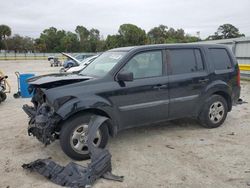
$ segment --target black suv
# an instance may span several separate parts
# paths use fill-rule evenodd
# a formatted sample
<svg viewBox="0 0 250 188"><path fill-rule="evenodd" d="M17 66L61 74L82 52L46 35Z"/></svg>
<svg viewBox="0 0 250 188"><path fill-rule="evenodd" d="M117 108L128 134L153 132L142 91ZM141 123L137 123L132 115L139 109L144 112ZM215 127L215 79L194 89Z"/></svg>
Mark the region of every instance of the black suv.
<svg viewBox="0 0 250 188"><path fill-rule="evenodd" d="M88 148L86 144L89 119L94 114L105 116L109 118L97 131L94 143L97 147L106 147L109 135L114 136L118 131L129 128L186 117L197 118L203 127L212 128L220 126L239 98L240 92L240 76L237 62L231 51L223 45L203 45L179 44L177 45L153 45L119 48L110 50L102 54L78 74L53 74L35 77L28 80L30 86L29 91L34 93L32 100L34 106L24 105L23 109L30 116L28 131L46 145L59 138L62 149L68 156L76 160L88 159Z"/></svg>

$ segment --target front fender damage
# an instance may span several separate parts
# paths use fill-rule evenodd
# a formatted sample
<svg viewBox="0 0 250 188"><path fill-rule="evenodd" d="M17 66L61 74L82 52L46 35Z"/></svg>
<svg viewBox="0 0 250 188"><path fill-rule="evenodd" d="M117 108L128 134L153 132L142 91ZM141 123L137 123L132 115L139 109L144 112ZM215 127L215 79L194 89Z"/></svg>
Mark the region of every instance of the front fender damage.
<svg viewBox="0 0 250 188"><path fill-rule="evenodd" d="M28 134L29 136L33 135L34 136L41 142L46 145L48 145L53 142L56 138L55 127L60 120L60 116L54 114L52 109L45 103L41 104L36 110L36 108L28 105L24 105L23 108L24 112L29 116L30 120L29 119Z"/></svg>

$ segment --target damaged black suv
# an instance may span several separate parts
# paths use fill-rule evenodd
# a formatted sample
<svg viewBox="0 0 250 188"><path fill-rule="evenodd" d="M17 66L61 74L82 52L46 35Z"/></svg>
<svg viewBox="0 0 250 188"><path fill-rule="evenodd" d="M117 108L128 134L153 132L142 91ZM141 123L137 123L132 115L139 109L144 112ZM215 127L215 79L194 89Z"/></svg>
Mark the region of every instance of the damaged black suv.
<svg viewBox="0 0 250 188"><path fill-rule="evenodd" d="M207 128L214 128L220 126L224 121L228 113L239 98L240 92L240 81L238 64L231 51L223 45L185 45L154 45L118 48L110 50L102 54L78 74L53 74L34 77L28 80L30 85L29 91L34 93L32 100L33 106L24 105L23 109L30 117L28 132L46 145L59 138L63 152L73 159L80 160L88 158L87 133L90 117L95 114L110 118L97 130L94 142L96 147L105 147L108 141L108 137L116 135L118 131L129 128L186 117L196 118L200 121L201 125Z"/></svg>

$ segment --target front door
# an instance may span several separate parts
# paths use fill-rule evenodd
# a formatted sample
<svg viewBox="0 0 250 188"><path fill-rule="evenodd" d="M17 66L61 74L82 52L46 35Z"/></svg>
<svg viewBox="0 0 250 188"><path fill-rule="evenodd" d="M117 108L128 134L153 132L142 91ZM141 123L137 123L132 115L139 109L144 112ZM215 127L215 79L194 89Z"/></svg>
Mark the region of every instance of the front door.
<svg viewBox="0 0 250 188"><path fill-rule="evenodd" d="M167 119L168 115L168 105L169 101L168 88L168 78L166 74L162 51L160 49L155 51L151 51L141 52L133 56L125 65L120 71L132 72L134 76L134 80L130 82L119 83L118 81L116 84L116 88L111 98L112 102L116 105L121 126L120 129L152 123Z"/></svg>

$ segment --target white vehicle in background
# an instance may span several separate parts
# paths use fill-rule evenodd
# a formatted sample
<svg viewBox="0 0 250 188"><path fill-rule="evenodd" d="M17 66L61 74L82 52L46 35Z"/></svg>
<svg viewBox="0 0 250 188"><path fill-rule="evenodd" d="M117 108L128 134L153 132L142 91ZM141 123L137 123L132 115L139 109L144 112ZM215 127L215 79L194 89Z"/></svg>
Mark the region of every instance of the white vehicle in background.
<svg viewBox="0 0 250 188"><path fill-rule="evenodd" d="M87 58L92 56L96 54L90 53L83 53L76 55L77 56L72 55L62 52L62 56L63 55L67 57L67 60L64 61L63 66L66 69L77 66L81 65L80 64L79 62L80 62L86 59Z"/></svg>
<svg viewBox="0 0 250 188"><path fill-rule="evenodd" d="M68 54L64 53L63 56L64 54L67 58L68 56L68 59L75 61L76 64L77 62L77 66L68 68L64 68L64 67L60 69L60 73L75 73L79 72L84 69L87 65L96 59L100 54L89 57L84 59L85 60L80 61L75 58L72 56Z"/></svg>
<svg viewBox="0 0 250 188"><path fill-rule="evenodd" d="M99 55L92 56L83 60L84 61L81 61L79 66L73 67L70 68L65 71L65 72L70 73L76 73L81 71L82 70L93 61L101 54L97 54Z"/></svg>

